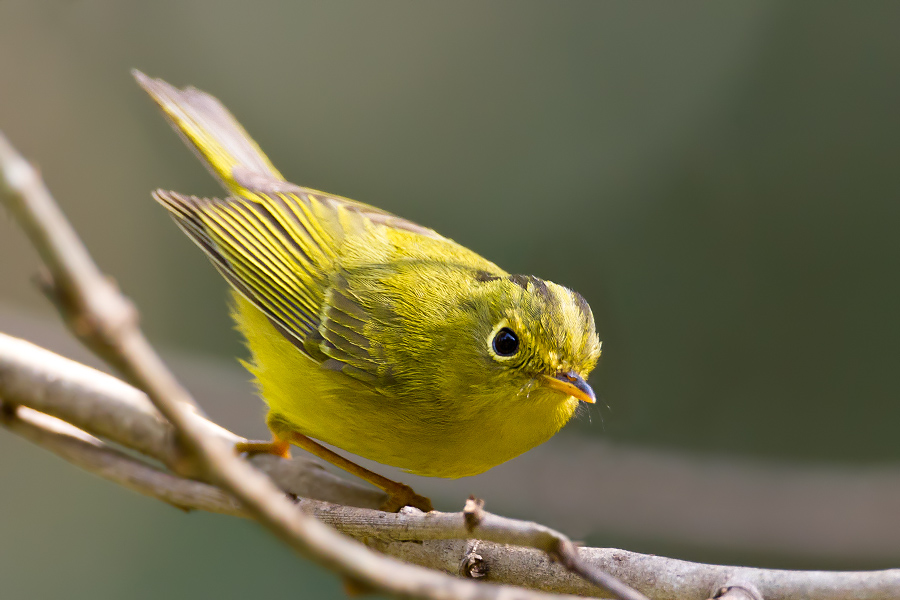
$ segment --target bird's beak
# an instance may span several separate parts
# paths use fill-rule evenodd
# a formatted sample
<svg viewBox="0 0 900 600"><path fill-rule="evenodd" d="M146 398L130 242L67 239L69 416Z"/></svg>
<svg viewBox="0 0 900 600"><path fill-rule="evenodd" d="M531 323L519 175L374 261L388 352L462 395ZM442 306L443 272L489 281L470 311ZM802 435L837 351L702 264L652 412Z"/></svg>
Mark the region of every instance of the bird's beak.
<svg viewBox="0 0 900 600"><path fill-rule="evenodd" d="M556 373L555 375L544 375L544 383L550 387L569 396L573 397L584 402L592 404L596 402L596 397L592 389L582 377L573 371Z"/></svg>

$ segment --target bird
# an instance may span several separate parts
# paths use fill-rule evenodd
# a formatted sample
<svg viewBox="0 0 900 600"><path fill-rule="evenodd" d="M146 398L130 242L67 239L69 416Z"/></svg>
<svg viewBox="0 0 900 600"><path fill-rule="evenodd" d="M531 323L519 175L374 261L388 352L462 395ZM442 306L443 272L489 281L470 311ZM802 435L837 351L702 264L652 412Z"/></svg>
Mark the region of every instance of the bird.
<svg viewBox="0 0 900 600"><path fill-rule="evenodd" d="M322 444L418 475L447 478L477 475L548 440L571 419L580 403L595 403L596 395L586 380L600 357L601 346L592 311L580 293L532 275L511 274L476 253L426 227L367 204L290 183L280 173L235 118L215 97L193 87L178 88L134 69L133 76L227 193L221 198L198 197L160 189L152 193L184 233L205 253L232 289L232 315L251 355L245 362L268 409L266 423L273 440L238 442L235 451L290 456L290 445L298 446L386 491L384 510L396 511L407 505L429 512L433 503L406 485L374 473Z"/></svg>

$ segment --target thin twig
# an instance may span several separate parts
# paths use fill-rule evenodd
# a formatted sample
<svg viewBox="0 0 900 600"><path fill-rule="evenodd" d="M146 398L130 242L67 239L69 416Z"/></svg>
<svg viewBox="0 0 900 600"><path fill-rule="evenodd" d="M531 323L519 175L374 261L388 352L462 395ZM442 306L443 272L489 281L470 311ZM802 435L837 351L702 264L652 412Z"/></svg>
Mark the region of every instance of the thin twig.
<svg viewBox="0 0 900 600"><path fill-rule="evenodd" d="M377 589L401 596L428 598L474 598L512 594L526 596L534 593L524 590L486 587L395 561L374 553L357 542L342 536L295 508L265 476L237 458L227 444L212 436L195 420L194 401L169 371L138 328L136 310L99 271L34 169L0 136L0 190L51 271L54 291L64 318L90 347L95 348L144 392L159 411L173 426L186 453L175 469L181 474L198 474L220 485L240 501L247 511L298 552L355 580ZM623 584L618 586L615 595L623 600L646 600L645 596Z"/></svg>
<svg viewBox="0 0 900 600"><path fill-rule="evenodd" d="M630 588L604 570L585 562L579 555L578 549L570 539L562 534L538 523L520 521L492 514L483 510L484 502L470 497L463 514L463 523L458 523L457 518L437 529L441 531L452 531L455 525L461 525L473 536L481 540L533 548L544 551L569 571L598 586L608 590L619 596L627 594Z"/></svg>

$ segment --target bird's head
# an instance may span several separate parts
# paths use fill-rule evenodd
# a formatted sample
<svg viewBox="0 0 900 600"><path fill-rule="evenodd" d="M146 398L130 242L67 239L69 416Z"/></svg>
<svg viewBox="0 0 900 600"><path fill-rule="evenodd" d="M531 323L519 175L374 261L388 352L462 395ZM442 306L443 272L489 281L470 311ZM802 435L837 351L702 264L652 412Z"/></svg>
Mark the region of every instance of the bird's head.
<svg viewBox="0 0 900 600"><path fill-rule="evenodd" d="M515 275L504 276L476 273L480 293L471 307L477 314L475 331L470 339L480 357L480 362L497 382L505 382L507 388L515 386L524 395L536 390L552 391L561 402L571 397L590 404L595 402L595 394L586 381L599 358L601 345L590 308L582 296L564 287L532 276Z"/></svg>

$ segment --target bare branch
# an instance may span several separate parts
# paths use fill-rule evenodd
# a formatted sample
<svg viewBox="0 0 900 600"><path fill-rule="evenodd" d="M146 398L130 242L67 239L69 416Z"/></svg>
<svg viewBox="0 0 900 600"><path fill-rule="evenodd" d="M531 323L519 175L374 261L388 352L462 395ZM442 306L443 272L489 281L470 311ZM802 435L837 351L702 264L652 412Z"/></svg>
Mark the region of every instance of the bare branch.
<svg viewBox="0 0 900 600"><path fill-rule="evenodd" d="M642 591L655 600L706 600L736 577L755 586L766 600L896 600L900 587L900 569L863 572L799 571L709 565L613 549L581 548L579 552L585 561L611 572ZM550 592L562 591L587 596L597 596L597 589L557 564L550 564L545 554L532 549L480 542L476 550L483 568L487 569L491 580L515 577L518 584ZM415 555L419 563L450 571L458 567L459 557L465 554L467 542L454 540L382 545L376 541L373 546L406 560Z"/></svg>
<svg viewBox="0 0 900 600"><path fill-rule="evenodd" d="M65 422L23 406L12 406L0 413L0 423L9 430L25 438L83 469L139 493L144 494L185 510L194 509L236 516L246 516L240 505L231 497L212 485L181 478L151 466L110 447L100 440Z"/></svg>
<svg viewBox="0 0 900 600"><path fill-rule="evenodd" d="M267 477L234 456L233 449L197 422L194 401L165 366L138 328L136 310L100 272L55 203L35 170L0 135L0 190L52 272L54 291L61 311L72 328L90 347L95 348L144 392L159 411L173 426L180 446L186 453L172 465L177 473L198 475L218 484L240 501L247 511L298 552L356 581L399 596L429 598L481 598L507 596L529 597L536 593L525 590L479 585L399 562L374 553L357 542L343 537L293 506ZM640 600L646 597L622 584L616 586L616 596L623 599Z"/></svg>
<svg viewBox="0 0 900 600"><path fill-rule="evenodd" d="M185 487L182 480L110 449L84 432L89 432L137 450L152 458L162 459L176 452L168 423L160 418L141 392L110 376L13 337L0 334L0 397L18 406L18 419L8 419L7 427L88 470L139 492L181 507L246 516L245 511L235 508L235 502L217 488L197 482ZM376 538L391 541L419 541L478 536L500 543L535 545L537 549L553 552L558 540L564 544L572 544L564 536L541 525L506 519L480 510L477 523L464 513L421 513L417 511L393 514L372 510L354 510L348 506L303 500L300 504L343 533L361 539ZM300 469L333 476L301 459L286 461L272 457L258 457L268 459L262 466L299 464ZM36 426L49 420L65 428L66 439L58 430L53 436L38 436ZM240 438L195 414L202 427L230 441ZM44 415L44 411L57 417L70 419L68 423ZM106 468L114 462L119 468ZM130 474L129 469L136 469L138 474ZM86 430L75 429L70 422Z"/></svg>
<svg viewBox="0 0 900 600"><path fill-rule="evenodd" d="M548 592L600 596L600 590L551 561L543 551L500 544L491 541L463 539L470 535L465 513L422 513L411 508L398 515L304 499L297 502L304 510L349 536L365 540L373 548L411 563L494 582L515 583ZM742 591L737 588L759 589L765 599L797 600L804 598L835 600L851 597L863 600L885 600L896 597L900 584L900 570L869 572L809 572L756 569L700 564L612 549L579 548L579 557L587 564L614 573L659 600L674 599L705 599L729 587L733 595ZM183 507L248 517L237 502L217 487L167 474L102 445L101 441L61 421L18 406L13 419L12 410L2 422L9 429L45 447L85 469L144 494ZM505 519L483 512L475 533L486 538L507 540ZM11 399L4 387L4 371L0 370L0 397ZM514 531L526 528L530 524L512 521L508 527ZM8 357L0 350L0 366Z"/></svg>
<svg viewBox="0 0 900 600"><path fill-rule="evenodd" d="M41 349L27 342L0 334L0 376L4 398L65 420L96 435L119 443L168 464L177 453L169 425L158 414L143 394L125 383ZM470 500L479 510L465 512L465 521L456 513L428 513L414 540L478 537L487 541L532 547L546 552L586 579L608 589L618 585L602 572L580 561L575 545L563 535L539 524L522 522L487 513ZM240 438L195 414L197 423L212 434L222 437L232 444ZM289 490L296 495L334 501L330 498L322 498L319 481L311 481L300 490ZM301 465L319 479L343 481L304 460ZM287 462L274 457L266 457L268 465ZM369 523L383 522L374 511ZM374 535L368 529L356 538ZM68 379L59 377L61 373L68 374ZM86 386L93 383L93 390Z"/></svg>
<svg viewBox="0 0 900 600"><path fill-rule="evenodd" d="M171 468L176 467L181 456L172 427L157 411L144 393L113 377L43 349L26 341L0 334L0 394L25 406L63 420L95 436L109 440L159 461ZM341 478L330 473L313 460L297 457L289 461L269 455L260 455L252 459L255 465L269 475L281 489L298 496L309 497L352 506L377 508L386 497L382 492ZM195 412L191 413L198 426L232 446L242 438L207 420Z"/></svg>

